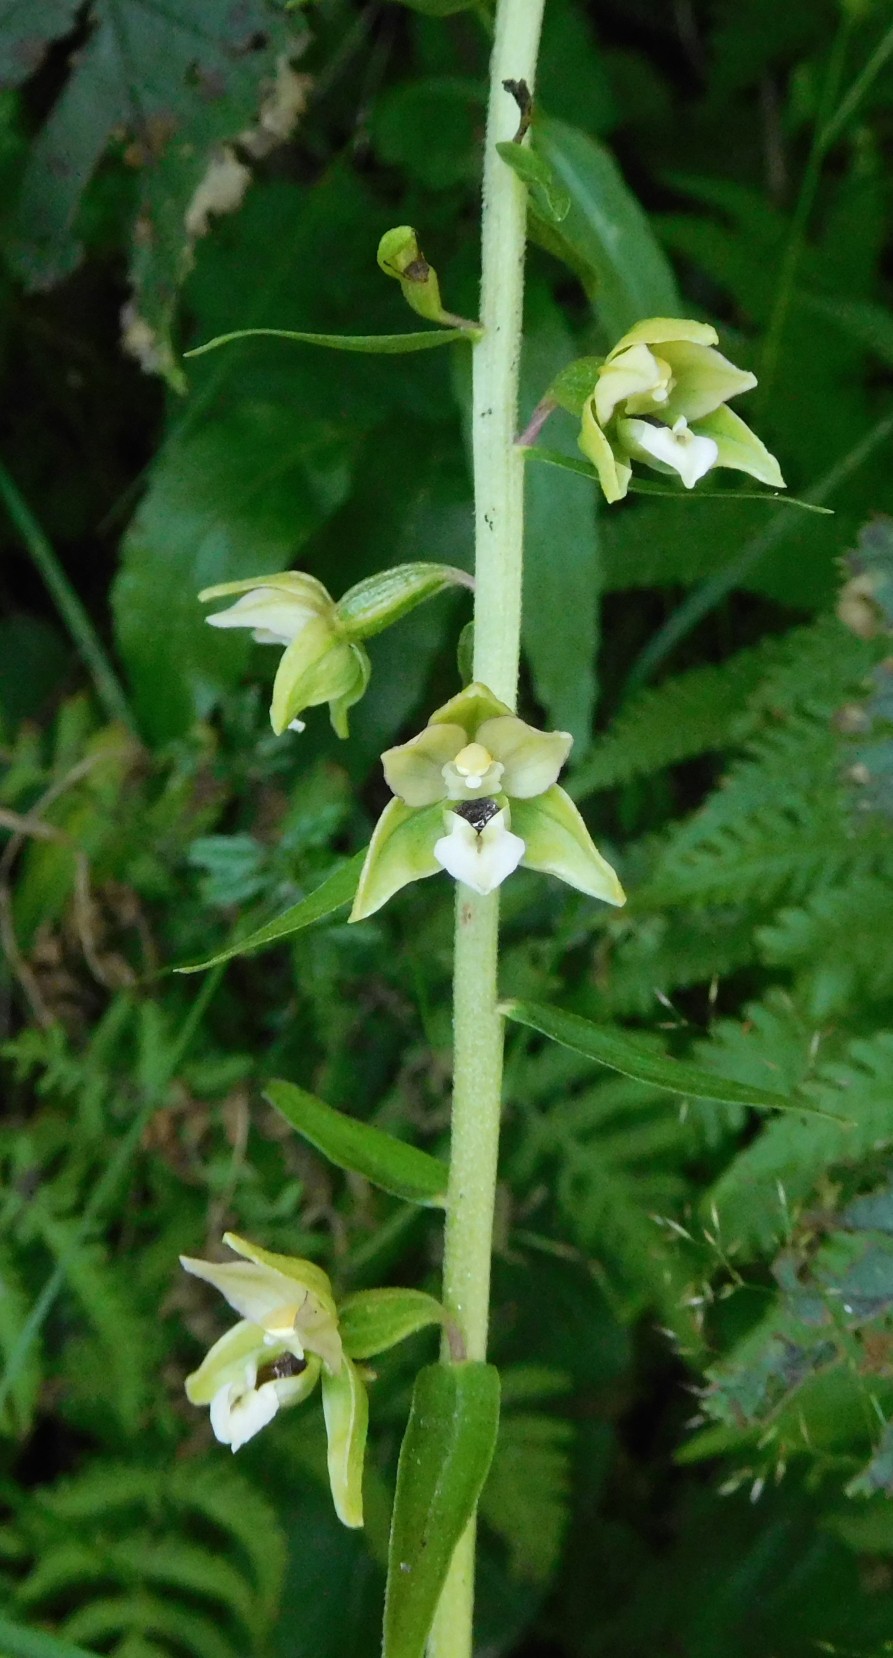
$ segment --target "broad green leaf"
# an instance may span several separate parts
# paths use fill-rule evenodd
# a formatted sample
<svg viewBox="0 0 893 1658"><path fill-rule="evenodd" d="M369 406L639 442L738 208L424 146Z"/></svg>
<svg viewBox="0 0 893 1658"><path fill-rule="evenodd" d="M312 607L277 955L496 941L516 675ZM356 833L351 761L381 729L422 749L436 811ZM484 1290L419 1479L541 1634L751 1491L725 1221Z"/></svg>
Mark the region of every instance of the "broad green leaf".
<svg viewBox="0 0 893 1658"><path fill-rule="evenodd" d="M384 1622L383 1658L422 1658L440 1593L457 1543L473 1513L489 1469L497 1437L499 1414L499 1378L497 1370L486 1363L466 1363L425 1367L417 1376L408 1425L401 1449L391 1531Z"/></svg>
<svg viewBox="0 0 893 1658"><path fill-rule="evenodd" d="M347 1296L338 1306L339 1330L345 1351L355 1360L366 1359L389 1349L423 1328L443 1323L446 1316L444 1308L435 1298L422 1291L395 1287L359 1291Z"/></svg>
<svg viewBox="0 0 893 1658"><path fill-rule="evenodd" d="M185 358L200 357L221 346L246 339L261 337L270 337L337 350L367 354L401 354L422 351L454 343L459 340L472 341L479 337L480 331L476 329L436 329L398 334L364 335L348 335L313 333L264 327L237 330L220 335L184 353Z"/></svg>
<svg viewBox="0 0 893 1658"><path fill-rule="evenodd" d="M782 506L788 505L821 515L833 515L833 509L792 496L785 492L768 489L722 489L702 488L699 483L692 491L680 486L659 484L646 479L637 478L629 487L629 493L663 497L681 501L701 499L758 500ZM536 444L524 449L525 459L530 459L573 472L598 484L597 470L589 463L550 448Z"/></svg>
<svg viewBox="0 0 893 1658"><path fill-rule="evenodd" d="M203 961L182 966L174 970L183 974L198 972L248 952L277 942L323 919L352 901L366 853L358 853L310 893L276 918Z"/></svg>
<svg viewBox="0 0 893 1658"><path fill-rule="evenodd" d="M32 1629L14 1622L0 1614L0 1648L5 1658L96 1658L95 1654L43 1629Z"/></svg>
<svg viewBox="0 0 893 1658"><path fill-rule="evenodd" d="M501 1012L516 1023L526 1026L608 1068L648 1085L690 1098L747 1106L763 1111L778 1110L845 1121L835 1115L773 1092L719 1076L712 1072L664 1054L652 1052L624 1032L599 1026L577 1015L552 1007L519 1000L502 1003Z"/></svg>
<svg viewBox="0 0 893 1658"><path fill-rule="evenodd" d="M608 151L581 130L559 121L544 119L534 125L537 150L554 178L570 197L570 208L558 227L542 220L549 237L569 252L572 268L589 272L585 284L597 310L609 344L613 344L630 326L649 316L680 316L682 305L671 268L646 217Z"/></svg>
<svg viewBox="0 0 893 1658"><path fill-rule="evenodd" d="M552 224L558 225L566 218L570 209L571 199L569 193L556 178L548 164L536 150L524 145L509 141L498 143L496 149L507 165L519 176L530 192L531 200L540 214Z"/></svg>
<svg viewBox="0 0 893 1658"><path fill-rule="evenodd" d="M439 1160L371 1125L346 1116L296 1085L276 1079L267 1088L267 1097L293 1127L336 1166L362 1175L376 1185L407 1201L427 1205L443 1206L445 1199L447 1169Z"/></svg>

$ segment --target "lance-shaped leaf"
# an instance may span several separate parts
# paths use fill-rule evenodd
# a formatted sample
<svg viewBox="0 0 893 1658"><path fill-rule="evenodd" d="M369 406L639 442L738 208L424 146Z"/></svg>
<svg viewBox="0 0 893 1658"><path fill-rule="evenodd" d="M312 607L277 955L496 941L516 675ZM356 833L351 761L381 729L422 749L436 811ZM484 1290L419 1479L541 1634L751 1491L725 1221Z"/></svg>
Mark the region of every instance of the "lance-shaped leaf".
<svg viewBox="0 0 893 1658"><path fill-rule="evenodd" d="M516 799L512 806L512 828L525 842L522 866L555 876L588 895L617 906L625 904L625 895L616 874L594 845L582 817L566 792L556 784L534 799Z"/></svg>
<svg viewBox="0 0 893 1658"><path fill-rule="evenodd" d="M364 919L382 907L396 892L409 883L440 873L442 867L434 856L434 845L443 832L443 813L439 803L420 810L411 808L395 797L386 806L377 824L367 853L350 918L351 922Z"/></svg>
<svg viewBox="0 0 893 1658"><path fill-rule="evenodd" d="M363 1521L362 1479L368 1423L368 1398L365 1386L354 1364L346 1356L337 1375L323 1369L321 1387L328 1446L328 1474L334 1505L339 1518L346 1527L361 1528Z"/></svg>
<svg viewBox="0 0 893 1658"><path fill-rule="evenodd" d="M501 1004L500 1010L504 1016L588 1057L597 1063L653 1087L691 1098L749 1106L758 1110L778 1110L823 1117L839 1122L847 1120L801 1101L717 1075L700 1067L645 1048L625 1033L597 1025L577 1015L549 1006L521 1000L512 1000Z"/></svg>
<svg viewBox="0 0 893 1658"><path fill-rule="evenodd" d="M355 1360L366 1359L389 1349L425 1327L442 1324L447 1316L445 1310L437 1300L423 1291L395 1287L360 1291L347 1296L339 1305L339 1328L344 1349Z"/></svg>
<svg viewBox="0 0 893 1658"><path fill-rule="evenodd" d="M499 1415L499 1375L494 1367L477 1361L429 1367L418 1372L410 1415L400 1455L390 1539L384 1622L383 1658L422 1658L438 1601L456 1545L475 1509L488 1471L496 1441Z"/></svg>
<svg viewBox="0 0 893 1658"><path fill-rule="evenodd" d="M370 637L388 627L421 603L456 585L473 589L474 581L469 573L455 567L433 563L417 562L394 567L371 576L348 590L338 602L336 609L339 620L348 637L358 640Z"/></svg>
<svg viewBox="0 0 893 1658"><path fill-rule="evenodd" d="M355 894L366 854L360 852L330 876L319 887L274 919L207 959L175 969L178 973L187 974L201 971L241 955L277 942L325 918L351 902Z"/></svg>
<svg viewBox="0 0 893 1658"><path fill-rule="evenodd" d="M227 344L255 337L270 337L337 350L367 354L398 354L422 351L454 343L458 340L474 340L480 337L480 329L436 329L399 334L381 335L334 335L259 327L232 331L216 337L183 354L188 358L198 357Z"/></svg>
<svg viewBox="0 0 893 1658"><path fill-rule="evenodd" d="M407 1201L427 1206L444 1206L448 1171L440 1160L370 1125L346 1116L296 1085L277 1079L269 1085L265 1096L297 1131L336 1166L360 1174L377 1186Z"/></svg>

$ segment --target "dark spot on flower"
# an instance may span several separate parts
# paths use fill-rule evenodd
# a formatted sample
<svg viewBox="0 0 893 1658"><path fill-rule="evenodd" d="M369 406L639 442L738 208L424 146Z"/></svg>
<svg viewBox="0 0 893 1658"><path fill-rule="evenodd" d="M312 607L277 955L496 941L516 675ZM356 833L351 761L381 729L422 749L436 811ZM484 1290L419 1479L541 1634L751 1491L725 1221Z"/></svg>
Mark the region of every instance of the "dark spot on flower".
<svg viewBox="0 0 893 1658"><path fill-rule="evenodd" d="M487 824L501 809L494 799L487 797L454 803L450 808L471 825L479 835Z"/></svg>
<svg viewBox="0 0 893 1658"><path fill-rule="evenodd" d="M265 1366L258 1370L257 1379L257 1386L272 1380L293 1378L303 1373L307 1367L307 1360L299 1358L290 1352L285 1352Z"/></svg>

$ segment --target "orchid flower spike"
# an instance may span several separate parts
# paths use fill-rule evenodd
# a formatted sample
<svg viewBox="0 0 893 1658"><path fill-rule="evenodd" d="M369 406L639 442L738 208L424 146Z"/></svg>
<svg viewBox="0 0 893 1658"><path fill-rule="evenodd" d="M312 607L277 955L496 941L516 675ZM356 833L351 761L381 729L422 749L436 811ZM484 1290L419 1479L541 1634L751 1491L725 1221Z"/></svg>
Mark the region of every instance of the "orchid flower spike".
<svg viewBox="0 0 893 1658"><path fill-rule="evenodd" d="M649 318L629 330L596 368L592 392L583 403L579 446L596 471L607 502L623 500L631 482L633 461L642 463L663 474L678 477L689 490L715 466L743 471L773 488L786 487L777 462L755 434L727 405L729 399L757 385L754 374L738 369L715 348L718 337L713 326L686 319Z"/></svg>
<svg viewBox="0 0 893 1658"><path fill-rule="evenodd" d="M587 894L618 906L626 900L615 872L596 849L576 807L556 781L573 741L566 732L540 733L517 717L482 684L472 684L432 715L425 730L405 744L388 750L382 757L385 777L394 797L383 812L370 843L350 921L370 916L407 883L444 871L482 895L494 891L519 865L555 875Z"/></svg>

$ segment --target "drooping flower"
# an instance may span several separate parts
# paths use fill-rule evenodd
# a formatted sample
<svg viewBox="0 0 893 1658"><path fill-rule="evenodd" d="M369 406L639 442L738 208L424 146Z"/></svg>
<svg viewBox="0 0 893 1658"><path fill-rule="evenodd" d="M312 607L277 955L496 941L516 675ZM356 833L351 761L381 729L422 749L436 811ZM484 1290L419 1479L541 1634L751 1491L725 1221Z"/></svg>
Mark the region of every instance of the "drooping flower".
<svg viewBox="0 0 893 1658"><path fill-rule="evenodd" d="M232 605L205 618L212 627L250 629L255 642L285 647L274 681L270 720L277 736L287 729L303 730L299 715L306 708L328 703L333 727L340 736L347 736L349 708L361 698L367 686L370 670L368 657L362 645L350 639L339 622L336 604L322 584L307 573L288 571L268 576L221 584L203 590L199 596L202 602L237 595Z"/></svg>
<svg viewBox="0 0 893 1658"><path fill-rule="evenodd" d="M223 1264L181 1256L183 1268L217 1288L242 1318L210 1347L199 1368L186 1378L185 1389L191 1404L209 1406L211 1426L217 1439L235 1452L271 1422L280 1410L301 1403L320 1382L328 1448L328 1475L336 1512L346 1527L363 1525L362 1486L368 1415L367 1381L370 1377L359 1362L391 1348L428 1325L450 1324L444 1308L432 1297L416 1289L374 1289L349 1293L336 1308L329 1276L310 1261L268 1252L231 1233L223 1239L241 1259Z"/></svg>
<svg viewBox="0 0 893 1658"><path fill-rule="evenodd" d="M395 797L385 809L373 834L350 919L354 922L373 913L407 883L444 871L482 895L493 891L520 865L556 875L576 888L614 905L625 900L617 875L597 851L574 804L556 782L573 741L566 732L541 733L518 718L483 685L474 683L434 713L420 735L382 755L385 778Z"/></svg>
<svg viewBox="0 0 893 1658"><path fill-rule="evenodd" d="M629 488L634 460L663 473L676 476L690 489L715 466L743 471L775 489L786 487L776 460L740 417L727 407L728 399L757 385L755 375L737 368L715 348L718 337L712 326L687 319L649 318L629 330L596 369L591 393L583 403L579 447L597 470L602 489L609 503L622 499Z"/></svg>
<svg viewBox="0 0 893 1658"><path fill-rule="evenodd" d="M255 642L279 646L283 651L274 682L270 715L275 734L305 729L299 716L305 709L327 703L336 735L348 737L348 711L364 694L370 677L370 661L361 641L389 626L417 605L454 585L473 586L472 578L465 571L446 565L418 562L387 569L356 584L336 602L320 581L306 573L295 570L214 585L198 594L202 602L235 596L235 602L205 618L213 628L249 630Z"/></svg>
<svg viewBox="0 0 893 1658"><path fill-rule="evenodd" d="M345 1526L362 1526L362 1474L369 1405L363 1378L342 1345L335 1302L328 1276L310 1261L268 1252L231 1233L223 1239L241 1260L222 1264L181 1256L184 1269L216 1287L242 1318L212 1346L199 1368L186 1379L187 1396L193 1404L209 1406L211 1425L217 1439L235 1451L273 1420L279 1410L301 1403L320 1381L328 1442L328 1473L336 1511Z"/></svg>

